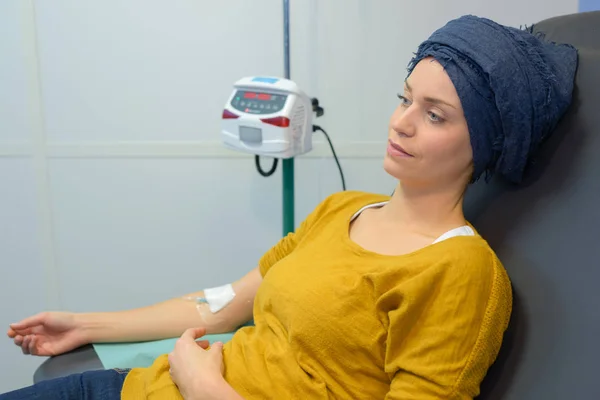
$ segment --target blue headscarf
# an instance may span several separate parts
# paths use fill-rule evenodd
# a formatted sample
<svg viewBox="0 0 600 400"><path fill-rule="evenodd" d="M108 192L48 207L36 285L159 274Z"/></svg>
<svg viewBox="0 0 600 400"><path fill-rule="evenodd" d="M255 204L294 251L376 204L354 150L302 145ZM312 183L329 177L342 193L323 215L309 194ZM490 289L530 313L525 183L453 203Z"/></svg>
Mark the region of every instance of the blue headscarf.
<svg viewBox="0 0 600 400"><path fill-rule="evenodd" d="M533 35L530 31L503 26L487 19L469 15L451 21L431 35L429 39L422 43L408 66L409 75L421 59L431 56L442 65L452 81L460 98L469 130L474 162L473 182L485 173L489 179L496 172L515 184L520 182L530 157L553 130L571 102L575 74L577 66L577 51L573 46L565 44L555 44Z"/></svg>

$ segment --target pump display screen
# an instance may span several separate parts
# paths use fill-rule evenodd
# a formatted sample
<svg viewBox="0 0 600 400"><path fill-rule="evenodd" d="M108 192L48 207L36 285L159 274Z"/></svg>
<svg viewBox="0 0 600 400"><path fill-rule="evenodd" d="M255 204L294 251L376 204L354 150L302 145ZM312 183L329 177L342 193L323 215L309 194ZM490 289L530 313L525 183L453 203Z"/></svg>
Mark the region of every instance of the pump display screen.
<svg viewBox="0 0 600 400"><path fill-rule="evenodd" d="M246 91L238 90L235 94L231 102L232 107L242 112L254 114L269 114L277 112L283 109L287 96L278 94L272 94L254 91Z"/></svg>

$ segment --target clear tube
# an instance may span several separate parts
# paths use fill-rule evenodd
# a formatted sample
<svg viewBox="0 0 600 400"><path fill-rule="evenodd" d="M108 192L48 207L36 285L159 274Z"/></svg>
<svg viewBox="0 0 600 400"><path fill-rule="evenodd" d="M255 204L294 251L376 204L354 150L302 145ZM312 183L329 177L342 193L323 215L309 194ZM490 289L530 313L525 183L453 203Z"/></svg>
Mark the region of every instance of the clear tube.
<svg viewBox="0 0 600 400"><path fill-rule="evenodd" d="M196 308L201 317L204 323L205 322L206 322L211 313L207 300L203 297L185 296L181 298L187 301L191 301L195 303L196 303Z"/></svg>
<svg viewBox="0 0 600 400"><path fill-rule="evenodd" d="M208 303L206 299L207 298L202 297L186 296L184 297L182 297L182 299L196 302L197 304Z"/></svg>

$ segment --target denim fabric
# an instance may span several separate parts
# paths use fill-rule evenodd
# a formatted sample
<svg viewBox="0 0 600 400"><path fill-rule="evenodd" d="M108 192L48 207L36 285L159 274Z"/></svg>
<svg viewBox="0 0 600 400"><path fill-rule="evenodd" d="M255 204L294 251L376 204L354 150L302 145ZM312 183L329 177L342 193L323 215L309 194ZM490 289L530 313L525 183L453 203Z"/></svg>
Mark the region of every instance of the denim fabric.
<svg viewBox="0 0 600 400"><path fill-rule="evenodd" d="M542 35L531 34L531 29L523 30L500 25L488 19L467 15L451 21L436 31L420 45L408 68L410 74L418 62L430 55L445 68L457 91L467 122L472 146L474 167L473 180L477 180L484 172L488 180L495 172L514 184L521 182L525 170L541 144L550 135L572 101L572 95L578 61L578 52L573 46L566 44L556 44L545 40Z"/></svg>
<svg viewBox="0 0 600 400"><path fill-rule="evenodd" d="M34 385L3 394L0 394L0 400L73 400L77 399L86 400L120 400L122 387L129 370L125 369L109 369L111 370L90 371L65 377L40 382Z"/></svg>

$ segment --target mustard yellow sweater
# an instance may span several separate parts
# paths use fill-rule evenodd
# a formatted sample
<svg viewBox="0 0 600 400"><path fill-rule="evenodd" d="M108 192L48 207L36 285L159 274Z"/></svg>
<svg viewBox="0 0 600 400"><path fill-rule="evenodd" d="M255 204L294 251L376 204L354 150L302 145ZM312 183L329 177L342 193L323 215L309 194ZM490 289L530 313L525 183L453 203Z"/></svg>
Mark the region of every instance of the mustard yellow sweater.
<svg viewBox="0 0 600 400"><path fill-rule="evenodd" d="M344 192L331 196L321 203L296 231L288 235L262 257L259 264L264 279L255 298L254 309L255 326L241 328L224 347L225 378L245 399L384 399L388 400L471 399L478 395L480 383L496 357L511 313L511 286L505 270L484 239L477 235L453 237L402 256L385 256L366 251L350 240L348 232L351 216L364 206L389 199L388 197L357 192ZM180 395L169 376L167 355L157 359L151 367L133 370L125 380L122 399L181 399Z"/></svg>

